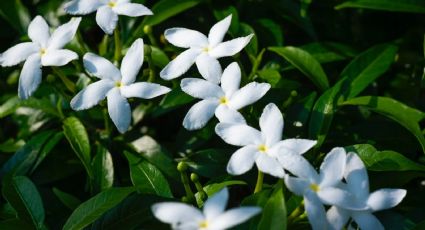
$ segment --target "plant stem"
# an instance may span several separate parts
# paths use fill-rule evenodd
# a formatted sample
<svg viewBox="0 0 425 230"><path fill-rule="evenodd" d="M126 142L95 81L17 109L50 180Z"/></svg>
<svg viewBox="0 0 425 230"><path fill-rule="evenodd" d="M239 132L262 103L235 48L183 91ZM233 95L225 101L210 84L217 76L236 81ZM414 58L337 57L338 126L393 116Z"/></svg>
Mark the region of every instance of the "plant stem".
<svg viewBox="0 0 425 230"><path fill-rule="evenodd" d="M293 223L297 218L298 217L304 213L304 199L299 205L298 207L294 209L290 215L288 216L287 221L288 219L288 224Z"/></svg>
<svg viewBox="0 0 425 230"><path fill-rule="evenodd" d="M104 123L107 136L108 137L110 136L111 132L112 132L109 118L109 114L107 108L104 108L103 111L104 119Z"/></svg>
<svg viewBox="0 0 425 230"><path fill-rule="evenodd" d="M261 191L262 189L263 183L264 173L262 171L258 170L258 175L256 185L254 191L254 193L257 193Z"/></svg>
<svg viewBox="0 0 425 230"><path fill-rule="evenodd" d="M114 31L114 41L115 45L114 60L118 63L121 57L121 42L120 37L119 28L118 25Z"/></svg>
<svg viewBox="0 0 425 230"><path fill-rule="evenodd" d="M75 89L75 84L67 78L67 76L58 68L54 66L51 67L53 71L62 81L66 87L71 93L75 93L76 87Z"/></svg>
<svg viewBox="0 0 425 230"><path fill-rule="evenodd" d="M81 34L79 30L77 30L76 34L76 38L82 52L84 54L88 52L88 50L84 42Z"/></svg>
<svg viewBox="0 0 425 230"><path fill-rule="evenodd" d="M265 49L262 49L261 51L255 60L253 65L252 68L251 72L248 77L248 80L251 81L255 79L255 76L258 70L259 66L261 63Z"/></svg>

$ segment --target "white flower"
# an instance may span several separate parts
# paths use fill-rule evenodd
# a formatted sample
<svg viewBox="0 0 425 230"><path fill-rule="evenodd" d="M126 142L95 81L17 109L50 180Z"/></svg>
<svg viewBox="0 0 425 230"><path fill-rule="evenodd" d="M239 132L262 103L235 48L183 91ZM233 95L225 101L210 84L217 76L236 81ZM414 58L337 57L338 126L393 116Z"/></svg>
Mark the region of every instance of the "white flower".
<svg viewBox="0 0 425 230"><path fill-rule="evenodd" d="M249 42L253 36L253 34L244 37L240 37L226 42L222 42L231 22L231 15L214 25L209 32L208 38L203 34L197 31L184 28L173 28L165 30L165 39L175 46L188 49L179 55L166 66L160 73L161 79L170 80L178 77L184 74L196 61L197 68L204 78L214 83L219 83L220 80L218 72L221 72L221 68L217 58L232 56L241 51Z"/></svg>
<svg viewBox="0 0 425 230"><path fill-rule="evenodd" d="M313 229L329 229L329 224L326 217L326 212L323 204L332 205L336 205L340 207L349 208L355 210L362 210L367 209L365 205L356 202L354 195L340 188L345 169L346 155L344 148L334 148L326 156L320 168L320 174L317 174L313 167L306 161L301 162L297 162L297 167L292 167L287 170L299 178L295 178L290 176L285 176L285 183L288 189L297 195L304 196L304 206L310 223Z"/></svg>
<svg viewBox="0 0 425 230"><path fill-rule="evenodd" d="M183 123L183 125L186 129L191 130L199 129L205 126L206 124L215 114L221 122L228 122L232 121L237 122L246 122L242 116L237 110L242 108L255 102L265 95L265 94L270 88L270 84L266 83L251 82L239 90L241 75L239 66L234 62L227 67L224 71L221 78L221 87L209 81L196 78L186 78L181 81L181 87L183 91L192 96L203 100L193 105L185 117ZM218 73L218 79L220 79L221 73Z"/></svg>
<svg viewBox="0 0 425 230"><path fill-rule="evenodd" d="M137 75L142 65L144 57L144 45L142 39L137 39L128 50L122 61L120 71L109 61L92 53L88 53L83 57L85 67L88 72L101 79L101 80L91 84L77 94L71 101L71 107L75 110L81 110L90 108L97 104L107 96L108 111L111 118L118 130L122 133L128 130L131 120L131 108L126 98L135 97L150 99L169 92L169 88L157 84L142 82L134 83Z"/></svg>
<svg viewBox="0 0 425 230"><path fill-rule="evenodd" d="M130 0L73 0L66 3L65 6L65 11L70 14L75 15L82 15L89 14L97 10L96 19L97 23L106 34L112 34L114 29L115 29L118 21L118 15L124 15L133 17L137 17L145 15L153 15L152 11L143 5L135 3L130 3Z"/></svg>
<svg viewBox="0 0 425 230"><path fill-rule="evenodd" d="M367 210L360 211L345 209L341 207L334 206L329 209L327 215L329 222L333 229L341 229L347 222L351 216L361 229L366 230L379 230L384 228L380 222L372 213L378 211L394 207L402 201L406 194L406 190L402 189L381 189L369 194L369 184L367 172L363 163L357 155L353 153L349 153L347 157L347 162L344 176L347 183L346 187L348 191L355 195L356 201L360 204L367 204Z"/></svg>
<svg viewBox="0 0 425 230"><path fill-rule="evenodd" d="M152 206L152 211L155 217L161 221L172 225L172 229L177 230L222 230L230 228L244 222L261 211L261 208L257 207L243 207L235 208L225 211L226 206L229 194L227 188L225 188L219 192L205 202L202 212L198 209L190 205L176 202L165 202L156 204Z"/></svg>
<svg viewBox="0 0 425 230"><path fill-rule="evenodd" d="M236 124L234 123L219 123L216 127L215 131L226 143L238 146L243 146L232 155L227 166L227 170L230 174L237 175L243 174L253 167L255 161L259 170L273 176L283 178L285 174L282 165L286 166L288 163L296 165L300 158L304 158L300 155L307 151L315 145L316 141L301 139L291 139L281 140L284 123L282 115L275 104L269 103L264 109L259 122L261 131L253 128L243 123Z"/></svg>
<svg viewBox="0 0 425 230"><path fill-rule="evenodd" d="M20 99L26 99L31 96L33 92L37 89L41 81L42 73L41 66L62 66L79 57L75 52L62 48L73 39L80 22L82 18L73 18L67 23L59 27L50 35L49 27L45 20L40 16L36 16L31 22L28 29L28 35L32 42L26 42L18 44L10 48L0 56L0 63L2 67L13 66L25 61L23 68L20 75L18 92Z"/></svg>

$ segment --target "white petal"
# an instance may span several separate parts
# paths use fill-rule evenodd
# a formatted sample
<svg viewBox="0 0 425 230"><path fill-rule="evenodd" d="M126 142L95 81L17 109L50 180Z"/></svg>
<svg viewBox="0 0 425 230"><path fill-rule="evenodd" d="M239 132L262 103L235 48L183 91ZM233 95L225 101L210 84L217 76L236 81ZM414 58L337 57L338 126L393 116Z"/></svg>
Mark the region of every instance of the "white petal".
<svg viewBox="0 0 425 230"><path fill-rule="evenodd" d="M163 222L172 224L180 222L184 223L187 222L198 222L203 220L204 218L203 214L196 208L192 206L186 204L175 202L162 202L164 203L159 203L152 206L152 211L154 215L158 219Z"/></svg>
<svg viewBox="0 0 425 230"><path fill-rule="evenodd" d="M369 212L353 212L352 217L362 230L384 230L384 227L376 217Z"/></svg>
<svg viewBox="0 0 425 230"><path fill-rule="evenodd" d="M344 149L342 148L333 148L326 156L322 163L320 167L321 186L332 186L340 182L343 177L345 168L346 160L346 153Z"/></svg>
<svg viewBox="0 0 425 230"><path fill-rule="evenodd" d="M225 186L225 188L221 190L213 196L211 197L204 203L203 212L207 220L210 220L215 218L224 212L224 211L226 207L229 196L229 193L227 188Z"/></svg>
<svg viewBox="0 0 425 230"><path fill-rule="evenodd" d="M261 136L261 132L247 125L243 124L220 123L215 127L216 134L222 138L225 142L229 144L238 146L255 145L259 145L262 141Z"/></svg>
<svg viewBox="0 0 425 230"><path fill-rule="evenodd" d="M240 87L241 75L241 71L239 66L236 62L232 62L234 63L229 64L223 72L221 80L221 86L225 93L227 97L231 97L239 88Z"/></svg>
<svg viewBox="0 0 425 230"><path fill-rule="evenodd" d="M266 146L271 146L278 142L282 139L282 133L284 124L283 117L280 111L276 105L272 103L269 103L264 109L260 118L259 122L261 130L263 137L266 141Z"/></svg>
<svg viewBox="0 0 425 230"><path fill-rule="evenodd" d="M318 229L316 230L328 229L329 223L327 222L326 213L325 209L318 197L312 192L307 192L304 197L304 206L307 213L307 216L311 226L313 230Z"/></svg>
<svg viewBox="0 0 425 230"><path fill-rule="evenodd" d="M106 97L106 95L114 86L114 82L110 80L106 79L102 80L92 83L82 90L72 99L70 104L72 109L77 110L82 110L90 108L97 104Z"/></svg>
<svg viewBox="0 0 425 230"><path fill-rule="evenodd" d="M108 79L117 81L121 80L121 74L120 72L111 62L104 58L92 53L86 53L83 58L84 66L88 72L101 79Z"/></svg>
<svg viewBox="0 0 425 230"><path fill-rule="evenodd" d="M391 208L397 205L403 200L406 195L406 190L402 189L380 189L370 194L370 195L367 201L368 206L374 211L377 211Z"/></svg>
<svg viewBox="0 0 425 230"><path fill-rule="evenodd" d="M95 0L73 0L68 2L67 2L64 7L64 8L67 13L75 15L76 14L88 14L93 12L97 10L100 6L105 5L101 2L103 1Z"/></svg>
<svg viewBox="0 0 425 230"><path fill-rule="evenodd" d="M76 18L72 18L68 23L62 25L55 30L50 38L50 39L48 43L48 49L60 49L62 48L74 38L76 32L81 21L80 17Z"/></svg>
<svg viewBox="0 0 425 230"><path fill-rule="evenodd" d="M120 93L120 89L116 87L115 87L107 93L107 97L108 111L110 117L120 133L123 133L127 131L130 125L131 121L131 109L129 104L127 100Z"/></svg>
<svg viewBox="0 0 425 230"><path fill-rule="evenodd" d="M246 146L239 149L235 152L232 155L227 165L227 171L229 174L236 175L240 175L246 172L253 167L253 165L255 161L256 156L258 152L257 148L255 146L249 145L251 146Z"/></svg>
<svg viewBox="0 0 425 230"><path fill-rule="evenodd" d="M42 56L42 65L45 66L62 66L67 64L71 61L77 59L78 59L78 55L74 52L69 50L63 49L59 50L49 50L43 55Z"/></svg>
<svg viewBox="0 0 425 230"><path fill-rule="evenodd" d="M133 17L137 17L145 15L153 15L153 12L142 4L132 3L123 3L121 4L117 4L114 8L113 6L113 11L114 11L119 15L124 15Z"/></svg>
<svg viewBox="0 0 425 230"><path fill-rule="evenodd" d="M255 161L257 166L259 170L267 174L274 176L274 177L283 178L285 174L283 169L282 168L282 167L276 159L267 155L264 153L260 153Z"/></svg>
<svg viewBox="0 0 425 230"><path fill-rule="evenodd" d="M186 129L191 130L195 130L203 128L207 123L214 115L215 110L218 106L218 102L214 100L203 100L199 102L192 106L186 115L183 121L183 125Z"/></svg>
<svg viewBox="0 0 425 230"><path fill-rule="evenodd" d="M230 107L235 109L238 110L257 101L263 97L267 92L270 88L270 84L266 83L262 83L252 82L245 86L234 93L230 99L229 104Z"/></svg>
<svg viewBox="0 0 425 230"><path fill-rule="evenodd" d="M41 74L42 76L41 67L41 60L40 55L37 53L28 57L28 58L25 62L22 70L20 75L19 82L18 94L21 99L25 99L29 98L32 94L38 87L41 81Z"/></svg>
<svg viewBox="0 0 425 230"><path fill-rule="evenodd" d="M125 84L130 84L134 82L141 67L144 59L144 44L142 39L137 39L131 46L128 50L122 61L121 65L121 69L122 81Z"/></svg>
<svg viewBox="0 0 425 230"><path fill-rule="evenodd" d="M50 38L49 27L45 20L40 16L36 16L31 22L28 28L28 35L32 41L37 43L41 45L42 47L46 47L49 39Z"/></svg>
<svg viewBox="0 0 425 230"><path fill-rule="evenodd" d="M238 208L230 209L216 218L212 221L211 222L209 228L214 229L227 229L237 225L244 222L261 212L261 208L255 207L242 207Z"/></svg>
<svg viewBox="0 0 425 230"><path fill-rule="evenodd" d="M253 36L255 36L252 34L245 37L241 37L228 41L219 44L210 51L209 54L213 57L218 58L232 56L236 54L242 50L250 41Z"/></svg>
<svg viewBox="0 0 425 230"><path fill-rule="evenodd" d="M349 219L350 217L350 212L341 208L339 208L336 206L332 206L327 212L327 219L329 223L332 230L339 230L343 229L343 228Z"/></svg>
<svg viewBox="0 0 425 230"><path fill-rule="evenodd" d="M307 180L299 178L289 176L285 176L285 184L287 188L295 194L299 196L303 196L303 195L306 191L308 188L310 184Z"/></svg>
<svg viewBox="0 0 425 230"><path fill-rule="evenodd" d="M345 172L344 176L347 183L348 190L354 194L360 199L366 201L369 195L369 184L368 175L365 167L363 163L359 157L354 153L347 153L347 160Z"/></svg>
<svg viewBox="0 0 425 230"><path fill-rule="evenodd" d="M190 67L194 64L197 57L200 53L201 51L194 49L189 49L183 52L165 66L160 73L160 77L166 80L170 80L178 77L182 75L187 72Z"/></svg>
<svg viewBox="0 0 425 230"><path fill-rule="evenodd" d="M216 110L215 112L215 116L218 118L219 122L224 123L233 123L246 124L246 122L242 114L235 110L230 108L226 105L221 104Z"/></svg>
<svg viewBox="0 0 425 230"><path fill-rule="evenodd" d="M31 55L38 52L39 51L39 47L35 44L31 42L24 42L26 43L21 43L14 46L5 51L5 52L1 54L0 59L0 65L4 67L17 65L25 60Z"/></svg>
<svg viewBox="0 0 425 230"><path fill-rule="evenodd" d="M217 60L206 53L202 53L197 57L196 62L197 67L202 77L211 82L217 84L219 84L222 73L222 69L220 64Z"/></svg>
<svg viewBox="0 0 425 230"><path fill-rule="evenodd" d="M121 93L124 97L128 98L135 97L146 99L150 99L167 93L171 91L169 88L160 85L155 83L142 82L138 82L127 86L122 86L121 89Z"/></svg>
<svg viewBox="0 0 425 230"><path fill-rule="evenodd" d="M230 15L225 18L217 23L210 29L208 37L209 44L211 47L215 47L217 44L221 43L225 35L226 34L231 23L232 15Z"/></svg>
<svg viewBox="0 0 425 230"><path fill-rule="evenodd" d="M315 170L311 164L301 155L297 153L289 151L283 152L274 153L274 151L280 151L274 148L270 149L271 153L272 154L276 156L283 168L287 170L296 176L301 178L306 179L312 182L316 182L319 179L317 174Z"/></svg>
<svg viewBox="0 0 425 230"><path fill-rule="evenodd" d="M97 10L96 17L96 21L97 23L106 34L112 34L114 29L115 29L118 21L118 16L110 7L106 6L102 6Z"/></svg>
<svg viewBox="0 0 425 230"><path fill-rule="evenodd" d="M280 148L284 148L280 151L285 151L285 150L299 154L303 154L309 150L316 145L317 141L305 139L287 139L282 141L281 141L277 144L279 147Z"/></svg>
<svg viewBox="0 0 425 230"><path fill-rule="evenodd" d="M208 81L202 79L194 78L186 78L181 80L181 89L186 93L192 96L193 97L202 99L213 98L218 99L223 96L224 96L224 94L221 88L217 85Z"/></svg>
<svg viewBox="0 0 425 230"><path fill-rule="evenodd" d="M208 40L205 35L197 31L189 29L183 28L170 28L172 29L167 29L164 33L166 40L175 46L183 48L188 48L195 47L200 48L204 47L208 45Z"/></svg>
<svg viewBox="0 0 425 230"><path fill-rule="evenodd" d="M342 208L346 209L355 210L366 210L367 208L366 203L360 200L357 200L354 195L342 189L330 187L326 187L324 188L320 188L317 194L324 204L331 205L335 205Z"/></svg>

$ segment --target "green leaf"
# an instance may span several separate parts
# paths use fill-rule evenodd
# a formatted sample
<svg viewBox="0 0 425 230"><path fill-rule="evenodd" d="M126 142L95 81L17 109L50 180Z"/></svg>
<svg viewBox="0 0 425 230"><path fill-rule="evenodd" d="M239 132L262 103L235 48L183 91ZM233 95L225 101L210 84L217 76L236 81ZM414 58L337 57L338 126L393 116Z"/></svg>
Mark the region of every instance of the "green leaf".
<svg viewBox="0 0 425 230"><path fill-rule="evenodd" d="M391 11L397 12L420 13L425 13L425 2L421 0L350 0L352 1L347 1L335 7L338 10L346 8L362 8L378 10Z"/></svg>
<svg viewBox="0 0 425 230"><path fill-rule="evenodd" d="M7 116L13 113L20 107L26 107L40 110L47 114L52 115L57 117L61 117L55 106L53 106L50 100L46 99L42 99L30 98L26 100L22 100L17 97L13 97L9 99L4 103L4 104L0 106L0 118L6 117Z"/></svg>
<svg viewBox="0 0 425 230"><path fill-rule="evenodd" d="M3 181L3 186L2 191L3 195L16 211L19 219L23 220L33 225L37 229L41 229L43 226L45 215L43 204L42 200L35 185L33 184L31 180L26 177L22 176L18 176L16 177L9 177Z"/></svg>
<svg viewBox="0 0 425 230"><path fill-rule="evenodd" d="M152 51L151 53L153 64L159 68L164 68L170 61L167 55L160 49L156 47L152 46L151 47Z"/></svg>
<svg viewBox="0 0 425 230"><path fill-rule="evenodd" d="M32 168L31 173L35 171L35 170L48 155L64 136L62 132L57 132L59 133L56 133L47 140L47 141L40 152L39 153L37 160Z"/></svg>
<svg viewBox="0 0 425 230"><path fill-rule="evenodd" d="M81 203L81 202L79 199L72 195L64 192L56 188L53 188L52 190L53 192L62 203L71 210L75 210Z"/></svg>
<svg viewBox="0 0 425 230"><path fill-rule="evenodd" d="M173 197L168 183L166 179L162 174L159 169L142 158L134 155L128 152L124 152L129 162L130 168L130 174L133 185L137 188L138 192L143 193L150 194L154 194L165 197L171 198Z"/></svg>
<svg viewBox="0 0 425 230"><path fill-rule="evenodd" d="M181 90L179 86L170 92L165 95L159 104L152 112L152 116L156 117L182 106L190 103L195 100L194 98L188 95Z"/></svg>
<svg viewBox="0 0 425 230"><path fill-rule="evenodd" d="M17 97L13 97L9 99L0 106L0 118L2 118L7 116L13 113L19 106L21 100Z"/></svg>
<svg viewBox="0 0 425 230"><path fill-rule="evenodd" d="M87 173L90 178L93 178L93 174L91 166L90 145L88 135L86 130L84 126L78 118L74 117L67 117L63 122L63 130L64 134L71 146L74 151L75 152L85 168Z"/></svg>
<svg viewBox="0 0 425 230"><path fill-rule="evenodd" d="M204 149L206 150L201 150L189 155L187 160L185 160L188 164L191 169L196 173L202 176L212 178L226 174L226 167L228 160L230 156L228 149Z"/></svg>
<svg viewBox="0 0 425 230"><path fill-rule="evenodd" d="M368 170L375 171L425 171L425 166L417 163L407 158L401 154L397 152L388 150L383 151L379 151L371 145L367 144L359 144L351 146L345 147L347 152L355 152L361 158Z"/></svg>
<svg viewBox="0 0 425 230"><path fill-rule="evenodd" d="M319 89L323 91L329 88L329 83L326 75L323 69L320 64L312 55L305 51L299 48L288 46L284 47L270 47L269 50L274 52L286 59L289 62L309 78Z"/></svg>
<svg viewBox="0 0 425 230"><path fill-rule="evenodd" d="M420 127L418 123L425 118L425 113L421 112L393 99L384 97L369 96L360 97L351 99L341 104L344 105L351 105L362 106L367 108L373 111L383 115L397 122L411 132L417 139L421 145L425 154L425 138L422 133Z"/></svg>
<svg viewBox="0 0 425 230"><path fill-rule="evenodd" d="M320 63L327 63L339 61L354 57L358 52L348 45L332 42L314 42L301 46L300 48L309 53Z"/></svg>
<svg viewBox="0 0 425 230"><path fill-rule="evenodd" d="M94 158L92 163L92 167L94 175L94 191L97 193L105 190L112 187L113 186L114 178L114 167L111 154L110 154L106 148L99 144L97 146L97 152Z"/></svg>
<svg viewBox="0 0 425 230"><path fill-rule="evenodd" d="M107 211L112 208L118 204L131 193L134 192L134 188L130 187L124 187L122 188L111 188L100 193L83 203L75 209L64 225L63 230L78 230L82 229L92 223Z"/></svg>
<svg viewBox="0 0 425 230"><path fill-rule="evenodd" d="M27 8L21 3L21 0L10 0L6 1L0 1L0 15L10 23L10 25L20 32L21 34L25 34L31 18Z"/></svg>
<svg viewBox="0 0 425 230"><path fill-rule="evenodd" d="M272 43L278 46L283 46L284 38L284 37L283 33L279 24L272 20L267 18L264 18L257 20L257 22L261 27L272 35L274 42Z"/></svg>
<svg viewBox="0 0 425 230"><path fill-rule="evenodd" d="M274 189L273 193L265 205L262 211L262 217L259 223L258 228L260 230L285 230L287 226L287 213L285 204L285 200L283 194L283 185L281 180L275 189Z"/></svg>
<svg viewBox="0 0 425 230"><path fill-rule="evenodd" d="M282 78L280 73L279 72L279 71L272 69L266 69L258 71L258 74L260 78L266 81L272 85L272 87L276 87L281 79Z"/></svg>

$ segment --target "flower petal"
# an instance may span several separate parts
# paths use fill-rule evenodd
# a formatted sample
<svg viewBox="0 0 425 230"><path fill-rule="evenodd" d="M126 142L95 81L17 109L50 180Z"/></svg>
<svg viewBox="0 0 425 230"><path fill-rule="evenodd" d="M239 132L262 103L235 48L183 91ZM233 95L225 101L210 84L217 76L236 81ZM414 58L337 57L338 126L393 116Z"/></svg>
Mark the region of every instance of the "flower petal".
<svg viewBox="0 0 425 230"><path fill-rule="evenodd" d="M122 83L127 84L125 85L130 84L134 82L139 72L143 62L144 58L144 44L142 39L137 39L131 46L128 50L122 61L121 66Z"/></svg>
<svg viewBox="0 0 425 230"><path fill-rule="evenodd" d="M307 216L311 226L313 230L318 229L316 230L328 229L329 223L327 222L326 213L325 209L320 200L313 192L307 192L304 197L304 206L307 213Z"/></svg>
<svg viewBox="0 0 425 230"><path fill-rule="evenodd" d="M123 3L121 4L117 4L114 8L113 6L113 11L114 11L119 15L124 15L133 17L137 17L145 15L153 15L153 12L142 4L132 3Z"/></svg>
<svg viewBox="0 0 425 230"><path fill-rule="evenodd" d="M216 134L222 138L225 142L229 144L238 146L255 145L261 144L262 141L261 136L261 132L247 125L243 124L220 123L215 127Z"/></svg>
<svg viewBox="0 0 425 230"><path fill-rule="evenodd" d="M110 7L106 6L102 6L97 10L96 17L96 21L97 23L106 34L112 34L114 29L115 29L118 21L118 16Z"/></svg>
<svg viewBox="0 0 425 230"><path fill-rule="evenodd" d="M301 155L297 153L289 151L283 152L277 152L277 153L274 151L283 151L273 147L270 150L271 154L275 155L282 166L282 167L298 177L314 182L318 181L319 177L316 172L312 165Z"/></svg>
<svg viewBox="0 0 425 230"><path fill-rule="evenodd" d="M366 210L367 208L366 203L362 202L361 200L357 200L353 194L340 188L326 187L322 188L322 186L317 193L318 197L322 200L322 202L328 205L335 205L342 208L346 209L355 210Z"/></svg>
<svg viewBox="0 0 425 230"><path fill-rule="evenodd" d="M71 101L70 104L72 109L75 110L82 110L90 108L97 104L106 97L106 95L114 86L114 82L110 80L106 79L92 83L78 93Z"/></svg>
<svg viewBox="0 0 425 230"><path fill-rule="evenodd" d="M332 206L327 212L326 216L332 230L338 230L343 229L343 228L349 219L350 217L350 212L341 208L339 208L336 206Z"/></svg>
<svg viewBox="0 0 425 230"><path fill-rule="evenodd" d="M367 201L367 205L374 211L378 211L391 208L397 205L403 200L406 195L406 190L402 189L380 189L370 194L370 195Z"/></svg>
<svg viewBox="0 0 425 230"><path fill-rule="evenodd" d="M152 211L155 217L161 221L166 223L175 224L181 222L181 223L190 222L196 222L203 221L204 217L200 210L192 206L186 204L175 202L165 202L161 203L158 203L152 206Z"/></svg>
<svg viewBox="0 0 425 230"><path fill-rule="evenodd" d="M79 25L81 21L80 17L76 18L72 18L68 23L62 25L55 30L50 38L49 42L48 43L48 48L49 50L60 49L62 48L73 39L77 31Z"/></svg>
<svg viewBox="0 0 425 230"><path fill-rule="evenodd" d="M29 25L28 30L28 35L30 39L34 42L39 44L42 47L46 47L49 39L50 37L49 27L47 23L44 19L44 18L40 16L36 16L31 22Z"/></svg>
<svg viewBox="0 0 425 230"><path fill-rule="evenodd" d="M226 95L226 97L230 97L238 90L240 86L241 76L241 71L239 66L236 62L232 62L234 63L229 64L223 72L221 80L221 86Z"/></svg>
<svg viewBox="0 0 425 230"><path fill-rule="evenodd" d="M107 97L108 111L110 117L120 133L123 133L127 131L130 125L131 121L131 109L129 104L125 97L122 96L119 88L115 87L107 93Z"/></svg>
<svg viewBox="0 0 425 230"><path fill-rule="evenodd" d="M69 50L63 49L59 49L61 50L51 50L47 51L43 56L42 54L42 65L45 66L62 66L67 64L71 61L77 59L78 59L78 55L74 52Z"/></svg>
<svg viewBox="0 0 425 230"><path fill-rule="evenodd" d="M276 105L272 103L269 103L264 109L261 115L259 123L263 137L266 141L266 146L271 146L278 142L282 139L282 133L284 124L283 117L280 111Z"/></svg>
<svg viewBox="0 0 425 230"><path fill-rule="evenodd" d="M346 153L344 149L342 148L333 148L326 156L322 163L320 167L320 178L321 176L320 182L321 186L332 186L340 182L343 177L346 163Z"/></svg>
<svg viewBox="0 0 425 230"><path fill-rule="evenodd" d="M274 158L269 156L264 153L260 153L255 161L257 166L259 170L270 175L275 176L273 177L283 178L285 175L284 171L278 161Z"/></svg>
<svg viewBox="0 0 425 230"><path fill-rule="evenodd" d="M201 51L194 49L189 49L183 52L165 66L160 73L160 77L166 80L170 80L178 77L182 75L187 72L190 67L194 64L197 57L200 53Z"/></svg>
<svg viewBox="0 0 425 230"><path fill-rule="evenodd" d="M171 91L169 88L160 85L155 83L142 82L138 82L127 86L122 86L121 89L121 93L124 97L128 98L135 97L146 99L150 99L167 93Z"/></svg>
<svg viewBox="0 0 425 230"><path fill-rule="evenodd" d="M207 123L214 115L215 110L218 106L218 102L214 100L202 100L192 106L186 115L183 121L183 126L188 130L195 130L203 128Z"/></svg>
<svg viewBox="0 0 425 230"><path fill-rule="evenodd" d="M227 172L232 175L240 175L246 172L253 167L258 151L256 147L251 145L240 148L240 149L233 153L227 165Z"/></svg>
<svg viewBox="0 0 425 230"><path fill-rule="evenodd" d="M280 151L288 151L296 153L301 155L302 154L303 154L309 150L315 145L316 145L317 141L313 140L303 139L287 139L282 141L281 141L277 144L275 144L279 146L279 148L284 148Z"/></svg>
<svg viewBox="0 0 425 230"><path fill-rule="evenodd" d="M209 225L209 229L227 229L237 225L244 222L261 212L261 208L257 207L242 207L238 208L234 208L227 211L216 218L210 223L211 227Z"/></svg>
<svg viewBox="0 0 425 230"><path fill-rule="evenodd" d="M270 88L270 84L266 83L262 83L252 82L245 86L234 93L230 99L229 104L230 107L236 110L238 110L257 101L263 97L267 92Z"/></svg>
<svg viewBox="0 0 425 230"><path fill-rule="evenodd" d="M232 16L231 14L225 18L217 23L210 29L208 37L209 45L212 47L214 47L223 41L223 39L228 30L231 23Z"/></svg>
<svg viewBox="0 0 425 230"><path fill-rule="evenodd" d="M24 42L26 43L21 43L14 46L10 48L0 55L0 65L4 67L17 65L25 60L31 55L38 52L39 48L35 43L31 42Z"/></svg>
<svg viewBox="0 0 425 230"><path fill-rule="evenodd" d="M227 188L225 186L225 188L221 190L215 194L211 197L204 203L203 212L207 220L211 220L223 213L226 207L229 196L229 193Z"/></svg>
<svg viewBox="0 0 425 230"><path fill-rule="evenodd" d="M198 70L203 78L213 83L218 84L220 83L220 81L222 73L222 69L220 64L217 60L206 53L202 53L196 58L196 63Z"/></svg>
<svg viewBox="0 0 425 230"><path fill-rule="evenodd" d="M209 54L213 57L218 58L232 56L241 51L250 41L254 34L252 34L245 37L241 37L228 41L219 44L210 51Z"/></svg>
<svg viewBox="0 0 425 230"><path fill-rule="evenodd" d="M213 98L218 99L223 96L224 96L224 94L221 88L217 85L208 81L202 79L194 78L186 78L181 80L181 89L186 93L192 96L193 97L202 99Z"/></svg>
<svg viewBox="0 0 425 230"><path fill-rule="evenodd" d="M28 58L25 62L22 70L20 75L19 82L18 94L21 99L28 99L32 94L38 87L41 81L42 74L41 67L41 60L40 55L37 53L28 57Z"/></svg>
<svg viewBox="0 0 425 230"><path fill-rule="evenodd" d="M64 7L65 11L69 14L75 15L76 14L88 14L94 12L101 6L105 4L101 2L103 1L95 0L72 0L72 1L65 3Z"/></svg>
<svg viewBox="0 0 425 230"><path fill-rule="evenodd" d="M242 114L235 110L228 107L229 106L223 105L219 105L215 112L215 116L218 118L219 122L224 123L233 123L246 124L246 122Z"/></svg>
<svg viewBox="0 0 425 230"><path fill-rule="evenodd" d="M174 45L175 46L183 48L189 48L193 47L202 48L208 45L208 41L207 37L203 34L197 31L189 29L183 28L173 28L165 30L164 35L167 41Z"/></svg>
<svg viewBox="0 0 425 230"><path fill-rule="evenodd" d="M121 74L120 72L111 62L104 58L92 53L86 53L83 58L84 66L87 71L97 77L101 79L108 79L112 80L117 81L121 80Z"/></svg>
<svg viewBox="0 0 425 230"><path fill-rule="evenodd" d="M347 153L347 159L345 173L344 177L345 177L347 184L348 190L357 196L361 200L367 201L369 194L369 184L368 175L365 167L362 161L357 154L353 153Z"/></svg>
<svg viewBox="0 0 425 230"><path fill-rule="evenodd" d="M354 212L352 213L352 217L358 225L362 230L383 230L385 229L383 225L381 223L374 215L369 212L365 211L366 212Z"/></svg>
<svg viewBox="0 0 425 230"><path fill-rule="evenodd" d="M305 180L305 179L288 176L285 176L285 184L287 188L295 194L299 196L303 196L304 192L305 193L309 186L310 185L309 181Z"/></svg>

